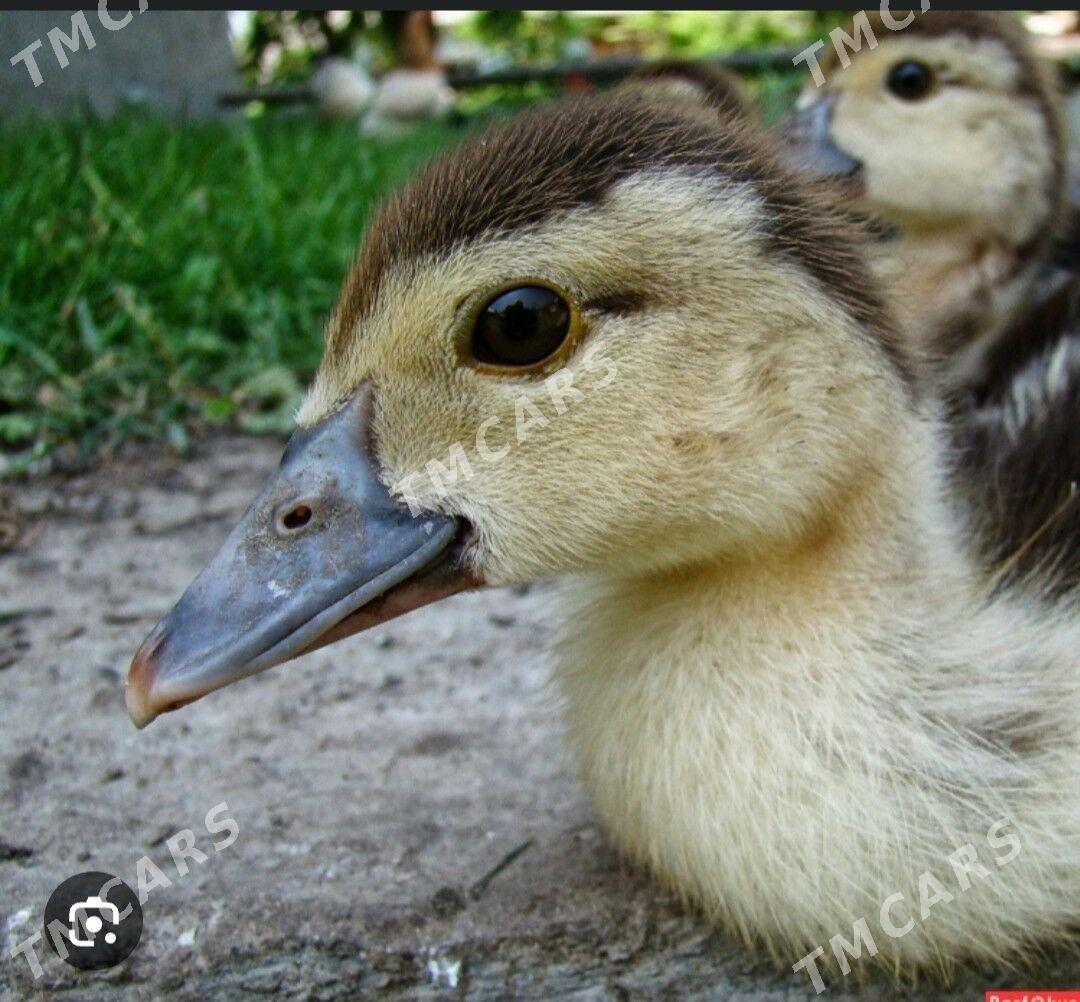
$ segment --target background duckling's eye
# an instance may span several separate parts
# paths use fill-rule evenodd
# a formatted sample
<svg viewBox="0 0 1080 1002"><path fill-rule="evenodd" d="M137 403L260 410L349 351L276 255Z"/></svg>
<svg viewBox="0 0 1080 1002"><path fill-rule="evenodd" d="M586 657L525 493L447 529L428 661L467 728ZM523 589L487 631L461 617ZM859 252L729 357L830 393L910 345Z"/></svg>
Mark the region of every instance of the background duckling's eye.
<svg viewBox="0 0 1080 1002"><path fill-rule="evenodd" d="M892 93L903 100L914 101L926 96L932 88L934 81L933 71L924 63L914 60L906 60L896 64L890 71L887 80L887 85Z"/></svg>
<svg viewBox="0 0 1080 1002"><path fill-rule="evenodd" d="M571 311L566 301L553 290L540 286L523 286L500 293L486 304L476 318L472 338L472 353L479 362L508 366L527 366L543 360L557 350L567 337L571 324Z"/></svg>

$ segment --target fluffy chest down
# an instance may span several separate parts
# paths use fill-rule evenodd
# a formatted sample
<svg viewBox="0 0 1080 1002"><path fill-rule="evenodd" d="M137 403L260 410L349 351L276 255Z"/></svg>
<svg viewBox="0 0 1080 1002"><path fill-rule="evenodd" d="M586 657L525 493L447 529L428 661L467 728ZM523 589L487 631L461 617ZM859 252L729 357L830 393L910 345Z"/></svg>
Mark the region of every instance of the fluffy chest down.
<svg viewBox="0 0 1080 1002"><path fill-rule="evenodd" d="M1049 903L1039 885L1051 868L1064 876L1058 839L1045 818L1068 798L1047 789L1045 775L986 738L989 690L962 680L966 669L928 664L917 623L885 616L880 634L855 634L838 607L829 628L811 611L805 621L782 601L740 603L721 590L688 608L688 594L676 584L649 593L605 590L573 599L579 624L563 646L559 680L570 741L579 758L582 778L616 843L627 855L736 935L765 948L787 965L867 920L878 959L892 966L924 965L956 952L987 955L1023 942L1045 918ZM991 936L986 933L986 916L1001 914L1003 900L1013 900L1016 911ZM1001 846L1006 837L1024 846L1019 855ZM951 684L970 693L970 705L962 705ZM1062 896L1053 905L1061 918L1069 906ZM910 695L925 682L927 699Z"/></svg>

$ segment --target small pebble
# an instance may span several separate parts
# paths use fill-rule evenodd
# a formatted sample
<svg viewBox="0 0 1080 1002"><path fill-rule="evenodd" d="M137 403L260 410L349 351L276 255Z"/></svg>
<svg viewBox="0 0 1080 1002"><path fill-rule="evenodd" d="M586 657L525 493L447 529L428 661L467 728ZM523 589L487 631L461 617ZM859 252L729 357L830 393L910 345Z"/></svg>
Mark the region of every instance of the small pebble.
<svg viewBox="0 0 1080 1002"><path fill-rule="evenodd" d="M465 898L460 891L451 886L444 886L435 892L431 902L434 913L441 918L448 918L463 910L466 906Z"/></svg>

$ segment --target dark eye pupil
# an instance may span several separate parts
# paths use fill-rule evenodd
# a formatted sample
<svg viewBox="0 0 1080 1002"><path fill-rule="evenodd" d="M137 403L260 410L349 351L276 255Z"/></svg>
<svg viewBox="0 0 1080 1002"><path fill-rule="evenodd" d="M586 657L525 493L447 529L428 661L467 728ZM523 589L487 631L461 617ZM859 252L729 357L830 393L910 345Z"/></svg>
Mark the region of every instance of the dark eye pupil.
<svg viewBox="0 0 1080 1002"><path fill-rule="evenodd" d="M908 60L897 64L890 72L887 83L890 90L899 97L906 100L914 100L922 97L929 91L933 82L932 72L925 64L912 60Z"/></svg>
<svg viewBox="0 0 1080 1002"><path fill-rule="evenodd" d="M479 361L494 364L523 366L536 363L551 355L564 341L569 331L571 315L568 305L556 292L541 286L523 286L503 293L491 300L480 312L473 333L473 353Z"/></svg>

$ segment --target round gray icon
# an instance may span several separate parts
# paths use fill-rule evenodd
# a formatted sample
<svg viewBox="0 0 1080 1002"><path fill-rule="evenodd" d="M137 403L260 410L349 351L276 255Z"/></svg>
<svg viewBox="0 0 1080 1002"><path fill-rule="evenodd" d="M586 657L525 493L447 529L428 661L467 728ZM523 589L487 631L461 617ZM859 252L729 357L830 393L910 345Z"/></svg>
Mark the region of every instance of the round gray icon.
<svg viewBox="0 0 1080 1002"><path fill-rule="evenodd" d="M52 893L45 907L44 928L45 939L65 962L81 970L99 970L115 966L128 957L138 945L143 927L142 909L136 893L119 878L101 871L86 871L66 879Z"/></svg>

